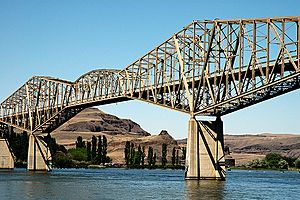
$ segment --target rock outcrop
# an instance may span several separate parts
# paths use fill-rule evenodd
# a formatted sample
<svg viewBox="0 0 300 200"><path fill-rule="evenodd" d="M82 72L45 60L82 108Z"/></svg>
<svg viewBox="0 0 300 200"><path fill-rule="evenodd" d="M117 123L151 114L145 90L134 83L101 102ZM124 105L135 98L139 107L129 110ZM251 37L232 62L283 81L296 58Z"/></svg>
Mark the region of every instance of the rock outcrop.
<svg viewBox="0 0 300 200"><path fill-rule="evenodd" d="M136 123L129 119L121 119L115 116L105 113L101 111L96 108L87 108L81 112L76 116L68 122L60 127L57 131L86 132L103 132L114 135L119 134L133 134L145 136L149 136L150 134L141 128L139 124Z"/></svg>
<svg viewBox="0 0 300 200"><path fill-rule="evenodd" d="M170 161L173 147L178 147L177 142L166 130L161 131L161 133L157 135L152 135L143 129L136 123L128 119L121 119L115 116L103 112L95 108L88 108L78 114L51 134L55 138L58 143L64 145L68 148L72 148L75 146L75 142L78 136L80 136L85 140L91 140L91 136L105 135L108 140L108 155L112 158L114 163L124 163L124 149L126 141L130 141L135 144L136 148L140 145L145 147L146 151L150 145L157 155L158 162L160 162L161 148L163 143L167 144L168 148L168 158Z"/></svg>
<svg viewBox="0 0 300 200"><path fill-rule="evenodd" d="M121 119L115 116L103 112L96 108L89 108L84 110L52 133L52 136L56 138L57 142L64 145L68 148L74 147L77 136L82 136L84 140L90 140L92 136L105 135L108 140L108 149L109 155L115 163L124 163L124 148L126 140L134 143L137 148L138 145L145 146L146 151L149 146L151 146L157 154L159 160L161 149L163 143L168 144L168 159L170 161L173 147L177 148L186 147L186 139L178 140L176 141L166 130L162 130L158 135L152 135L140 127L140 125L128 119ZM262 159L267 153L274 152L282 155L296 158L300 157L300 135L276 134L260 134L258 135L225 135L225 145L229 147L231 154L231 156L235 158L238 165L256 159Z"/></svg>

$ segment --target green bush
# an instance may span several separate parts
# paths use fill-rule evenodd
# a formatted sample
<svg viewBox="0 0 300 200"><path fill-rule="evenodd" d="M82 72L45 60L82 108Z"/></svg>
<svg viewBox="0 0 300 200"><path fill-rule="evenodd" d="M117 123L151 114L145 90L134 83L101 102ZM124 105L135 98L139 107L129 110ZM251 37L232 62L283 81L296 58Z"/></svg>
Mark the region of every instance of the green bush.
<svg viewBox="0 0 300 200"><path fill-rule="evenodd" d="M73 149L69 149L68 151L69 155L70 153L71 159L79 161L87 161L87 150L84 148L71 148Z"/></svg>
<svg viewBox="0 0 300 200"><path fill-rule="evenodd" d="M72 167L77 168L87 168L91 163L92 162L84 161L75 161L74 159Z"/></svg>
<svg viewBox="0 0 300 200"><path fill-rule="evenodd" d="M72 161L69 156L65 154L62 152L57 152L55 156L53 158L53 163L54 167L61 168L67 168L72 167Z"/></svg>
<svg viewBox="0 0 300 200"><path fill-rule="evenodd" d="M287 161L282 159L282 161L281 159L278 163L279 168L282 169L288 169L288 162Z"/></svg>
<svg viewBox="0 0 300 200"><path fill-rule="evenodd" d="M258 159L254 160L247 164L247 167L257 169L263 168L267 168L268 166L266 162L264 161L266 160L261 160Z"/></svg>
<svg viewBox="0 0 300 200"><path fill-rule="evenodd" d="M300 169L300 159L297 159L295 162L295 167L298 169Z"/></svg>
<svg viewBox="0 0 300 200"><path fill-rule="evenodd" d="M269 167L270 168L279 168L279 162L283 159L281 155L274 153L269 153L271 154L267 154L264 160L265 160L265 161Z"/></svg>

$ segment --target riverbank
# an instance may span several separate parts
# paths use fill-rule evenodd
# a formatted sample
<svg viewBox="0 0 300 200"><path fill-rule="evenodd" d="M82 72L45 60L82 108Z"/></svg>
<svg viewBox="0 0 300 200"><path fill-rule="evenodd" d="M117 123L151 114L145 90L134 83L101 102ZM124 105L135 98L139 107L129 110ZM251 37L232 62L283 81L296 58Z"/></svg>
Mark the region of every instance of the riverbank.
<svg viewBox="0 0 300 200"><path fill-rule="evenodd" d="M233 166L235 167L230 167L231 170L250 170L265 171L293 171L291 172L295 171L300 173L300 169L294 168L283 169L275 168L251 168L245 167Z"/></svg>

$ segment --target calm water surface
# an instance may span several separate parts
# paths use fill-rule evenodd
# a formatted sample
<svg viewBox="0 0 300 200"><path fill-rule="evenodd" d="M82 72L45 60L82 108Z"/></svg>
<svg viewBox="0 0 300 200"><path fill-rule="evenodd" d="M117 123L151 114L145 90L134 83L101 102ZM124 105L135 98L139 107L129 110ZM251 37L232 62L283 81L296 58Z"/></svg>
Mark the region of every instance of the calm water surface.
<svg viewBox="0 0 300 200"><path fill-rule="evenodd" d="M290 200L300 199L300 173L296 172L262 171L254 171L234 170L227 173L227 180L223 182L217 181L184 181L183 171L179 170L137 170L115 169L73 169L59 170L57 169L50 173L32 173L22 169L17 169L12 172L0 172L0 200L11 199L77 199L131 199L214 199L292 199Z"/></svg>

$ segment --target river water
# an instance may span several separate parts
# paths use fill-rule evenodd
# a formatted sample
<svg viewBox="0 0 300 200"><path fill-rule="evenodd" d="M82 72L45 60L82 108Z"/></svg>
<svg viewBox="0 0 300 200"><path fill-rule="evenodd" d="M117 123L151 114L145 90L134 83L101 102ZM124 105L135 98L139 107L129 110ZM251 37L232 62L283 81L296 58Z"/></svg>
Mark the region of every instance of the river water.
<svg viewBox="0 0 300 200"><path fill-rule="evenodd" d="M22 199L60 199L65 200L89 199L87 200L99 199L103 200L108 199L128 199L132 200L137 199L207 199L238 199L292 199L290 200L300 199L300 173L296 172L262 171L233 170L227 173L227 177L226 181L184 181L184 171L180 170L148 170L104 169L56 169L52 172L48 173L36 173L28 172L24 169L16 169L11 172L0 172L0 200L11 199L15 200Z"/></svg>

